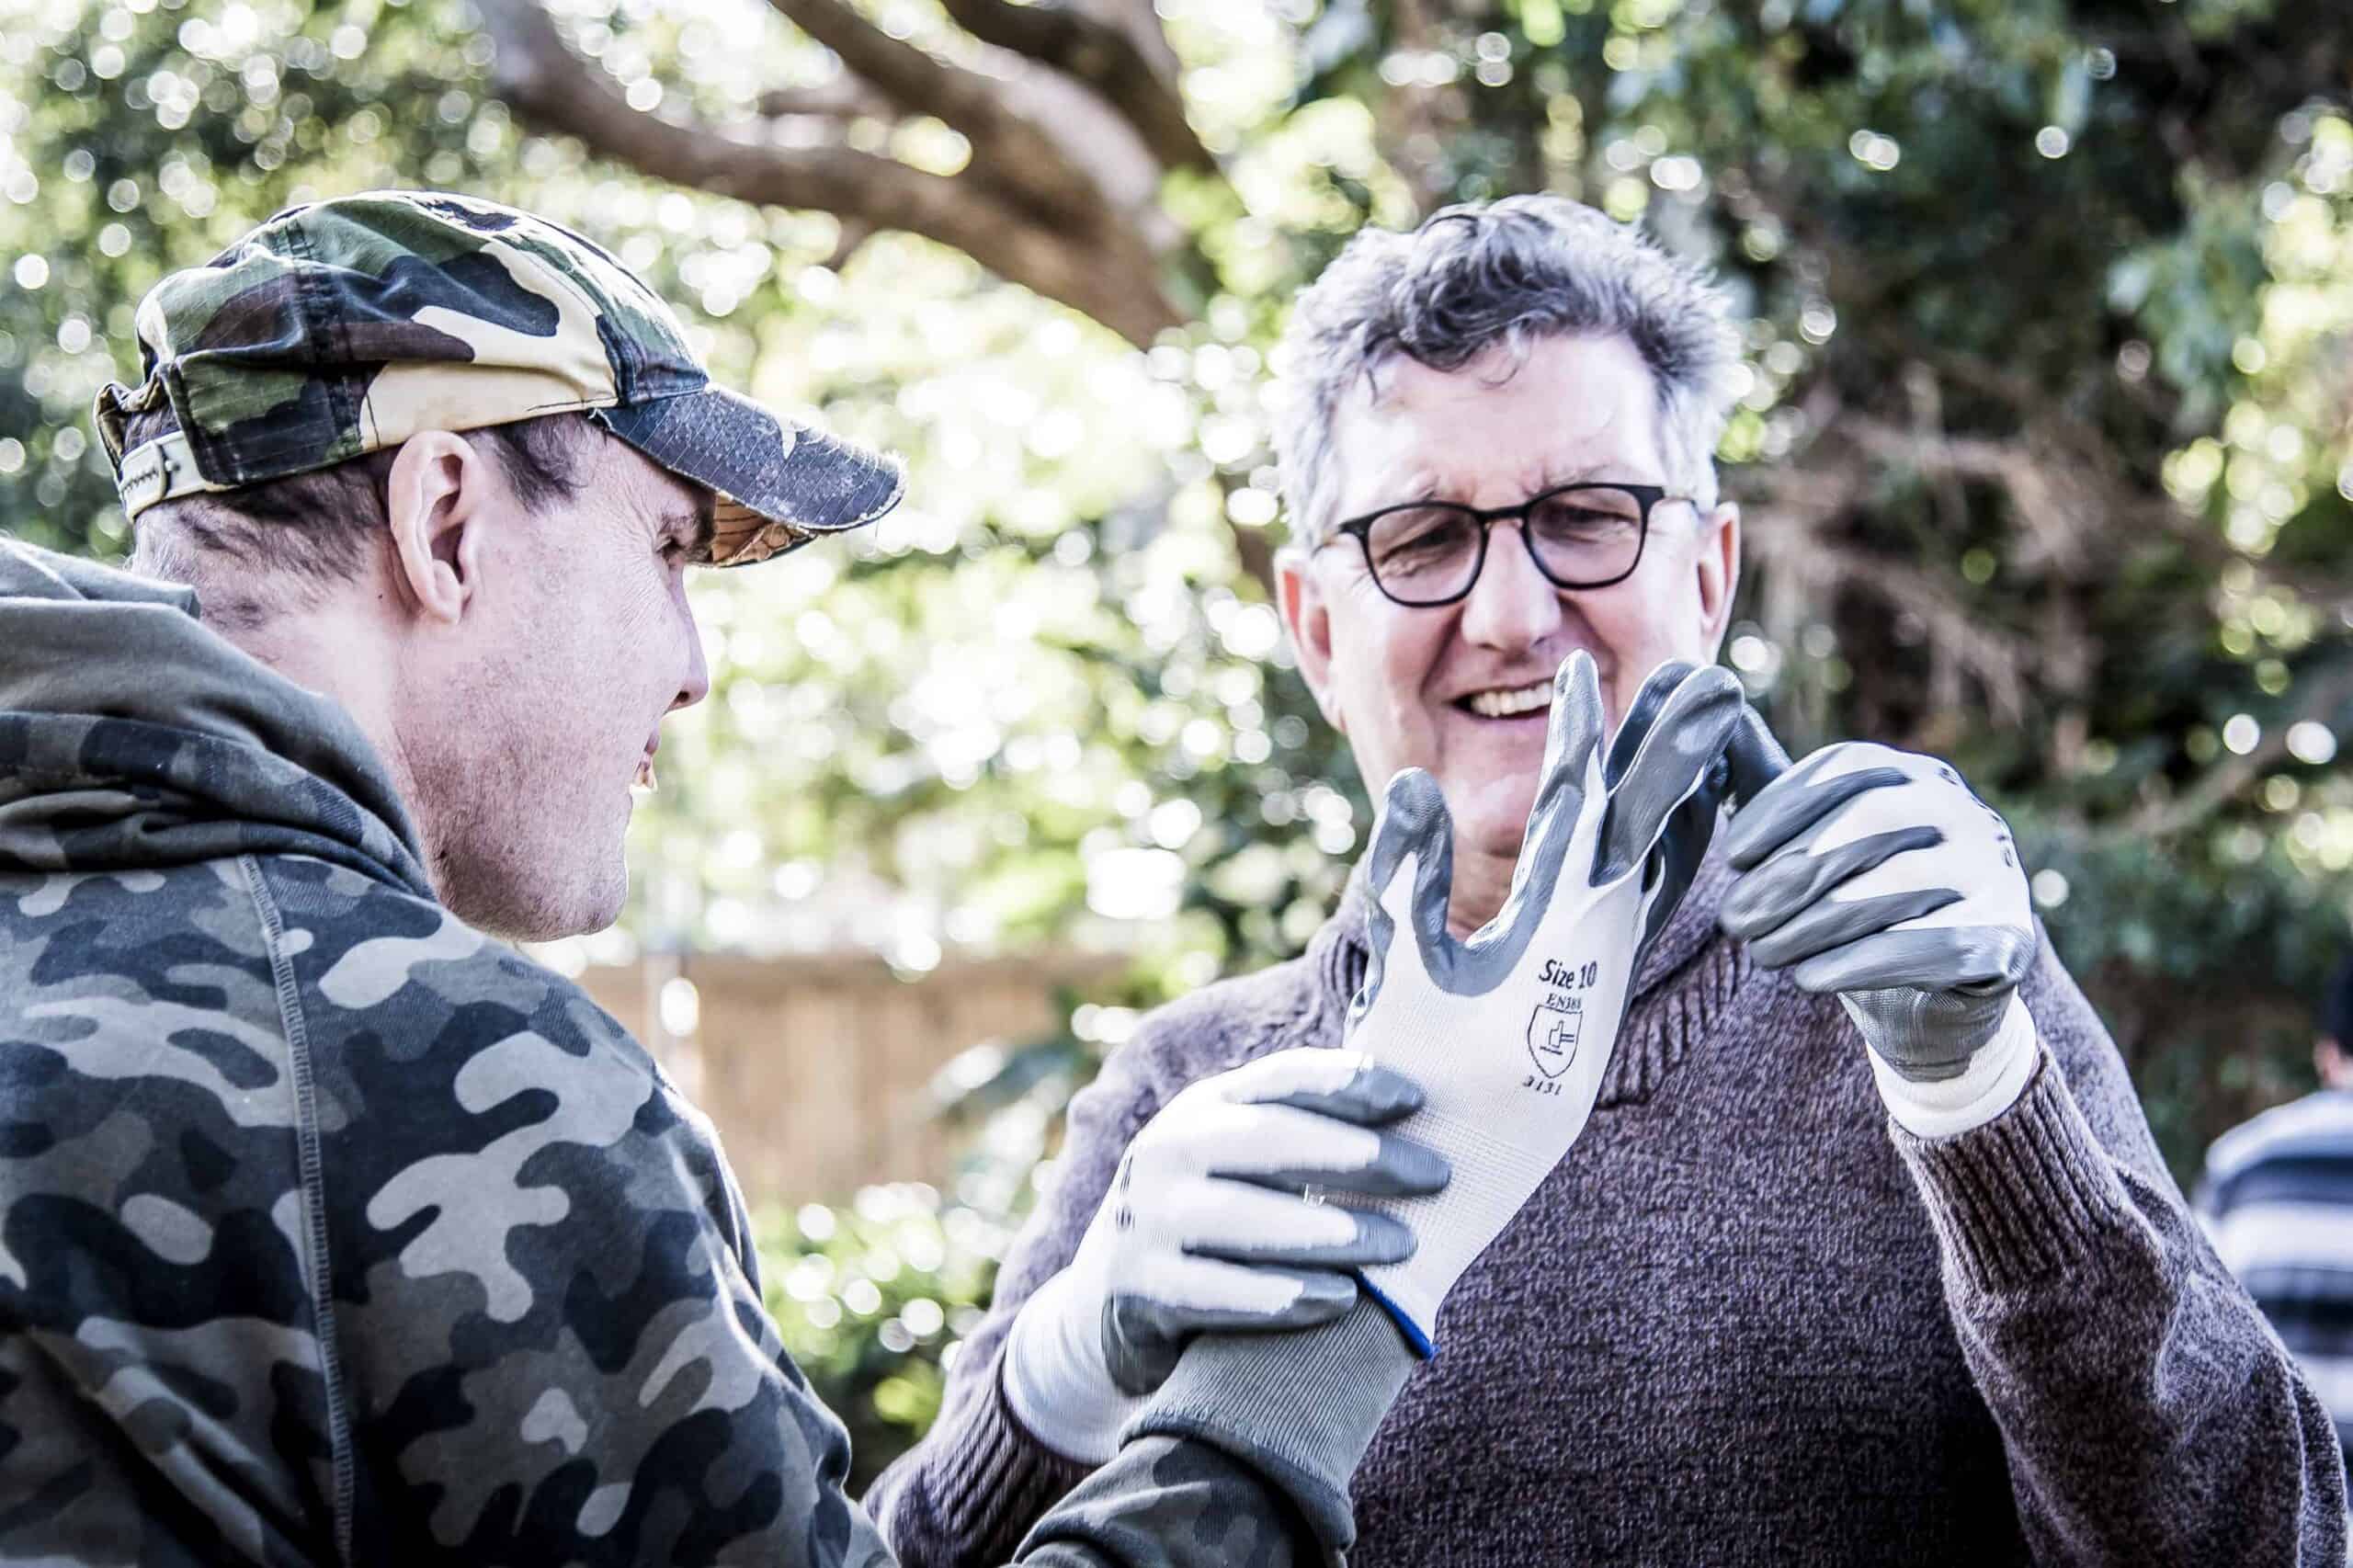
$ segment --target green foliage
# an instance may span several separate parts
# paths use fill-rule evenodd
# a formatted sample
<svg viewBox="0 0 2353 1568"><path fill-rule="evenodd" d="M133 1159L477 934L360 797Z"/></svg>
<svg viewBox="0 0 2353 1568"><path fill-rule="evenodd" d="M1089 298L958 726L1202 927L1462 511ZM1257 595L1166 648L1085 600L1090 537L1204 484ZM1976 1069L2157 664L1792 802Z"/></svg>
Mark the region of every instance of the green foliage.
<svg viewBox="0 0 2353 1568"><path fill-rule="evenodd" d="M2016 824L2029 863L2037 866L2050 934L2077 981L2096 1000L2131 1071L2156 1136L2186 1189L2195 1180L2197 1159L2216 1136L2256 1111L2312 1088L2310 998L2315 998L2343 956L2343 905L2295 869L2261 834L2244 827L2223 827L2207 857L2183 858L2139 837L2052 834L2036 818L2020 816Z"/></svg>
<svg viewBox="0 0 2353 1568"><path fill-rule="evenodd" d="M383 184L446 184L529 205L606 243L686 308L722 377L908 456L913 501L869 538L697 586L720 689L665 740L665 794L641 818L628 944L784 947L853 937L920 971L950 947L1103 944L1136 953L1134 978L1050 1054L1067 1076L1151 1001L1295 949L1316 921L1368 820L1361 784L1288 665L1254 561L1278 519L1262 384L1288 299L1363 222L1405 223L1438 202L1546 186L1635 218L1720 270L1747 326L1750 379L1721 454L1749 523L1750 567L1728 653L1793 746L1861 734L1949 754L2023 827L2055 937L2126 1040L2166 1153L2183 1167L2223 1119L2296 1088L2303 997L2346 933L2353 788L2332 765L2353 707L2345 553L2352 540L2353 127L2343 104L2347 13L2244 0L2125 6L2088 0L1480 0L1447 6L1160 0L1194 122L1224 172L1165 181L1168 295L1195 316L1145 353L933 244L671 187L518 127L488 92L489 41L461 0L358 5L0 1L0 528L107 555L125 545L84 413L101 381L138 375L131 308L145 288L287 202ZM763 6L578 0L557 7L568 38L636 102L741 123L767 88L822 82L838 63ZM944 175L961 167L961 139L936 121L862 119L849 142ZM892 28L953 54L943 14L894 6Z"/></svg>
<svg viewBox="0 0 2353 1568"><path fill-rule="evenodd" d="M1354 46L1321 60L1310 91L1378 101L1406 81L1438 84L1391 140L1409 162L1418 135L1430 202L1544 184L1636 218L1717 266L1748 312L1753 378L1722 449L1748 520L1750 571L1729 653L1793 747L1862 734L1950 755L2021 827L2054 938L2124 1041L2166 1153L2184 1173L2222 1124L2303 1086L2309 997L2346 937L2353 791L2333 763L2353 708L2346 550L2353 541L2347 282L2353 270L2353 127L2343 106L2344 15L2254 3L2161 6L1800 0L1738 7L1651 0L1453 10L1402 34L1407 13L1334 0L1319 27L1352 15Z"/></svg>
<svg viewBox="0 0 2353 1568"><path fill-rule="evenodd" d="M807 1203L793 1213L766 1212L755 1221L766 1300L790 1353L824 1403L848 1426L852 1445L850 1488L854 1496L930 1426L938 1410L945 1372L987 1300L1006 1235L1000 1223L964 1207L943 1203L939 1193L917 1183L868 1187L840 1208Z"/></svg>

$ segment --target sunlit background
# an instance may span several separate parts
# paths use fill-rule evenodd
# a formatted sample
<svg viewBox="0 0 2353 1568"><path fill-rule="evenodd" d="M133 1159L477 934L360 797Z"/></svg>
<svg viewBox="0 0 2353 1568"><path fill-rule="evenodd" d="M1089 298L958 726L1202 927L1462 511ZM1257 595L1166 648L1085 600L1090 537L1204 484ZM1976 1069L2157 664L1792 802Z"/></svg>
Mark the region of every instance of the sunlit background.
<svg viewBox="0 0 2353 1568"><path fill-rule="evenodd" d="M911 499L870 534L695 585L716 689L665 730L660 794L640 811L625 923L541 955L594 987L714 1109L761 1212L770 1301L873 1471L931 1418L938 1370L1050 1159L1060 1106L1152 1003L1295 952L1322 919L1370 821L1361 783L1293 676L1265 585L1284 529L1267 437L1274 344L1290 295L1363 223L1405 224L1446 201L1549 187L1598 204L1717 267L1745 325L1750 363L1721 457L1749 524L1749 574L1727 654L1794 750L1853 734L1951 755L2020 827L2040 913L2116 1032L2177 1172L2232 1120L2303 1089L2310 996L2347 937L2353 790L2334 764L2353 693L2353 146L2347 18L2246 0L2135 6L1842 0L1467 0L1446 6L1194 0L1029 6L1000 0L585 0L245 5L0 0L0 528L111 559L127 542L85 413L100 383L138 374L131 310L147 287L288 203L380 186L441 185L525 205L605 242L681 308L722 379L906 457Z"/></svg>

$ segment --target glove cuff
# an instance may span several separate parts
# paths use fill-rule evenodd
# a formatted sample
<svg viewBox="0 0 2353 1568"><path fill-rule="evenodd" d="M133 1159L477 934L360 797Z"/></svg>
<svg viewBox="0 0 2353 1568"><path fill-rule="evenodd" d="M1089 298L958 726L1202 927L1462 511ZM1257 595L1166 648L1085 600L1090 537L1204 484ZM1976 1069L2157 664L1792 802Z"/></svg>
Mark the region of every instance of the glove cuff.
<svg viewBox="0 0 2353 1568"><path fill-rule="evenodd" d="M1043 1284L1019 1310L1006 1339L1002 1377L1006 1402L1020 1423L1039 1442L1065 1459L1095 1467L1107 1462L1119 1451L1120 1431L1145 1407L1145 1398L1122 1393L1112 1381L1102 1355L1100 1318L1087 1320L1084 1308L1094 1293L1078 1290L1068 1267Z"/></svg>
<svg viewBox="0 0 2353 1568"><path fill-rule="evenodd" d="M1430 1198L1374 1200L1363 1206L1389 1213L1412 1228L1416 1246L1403 1262L1368 1267L1358 1274L1369 1296L1392 1317L1407 1345L1422 1357L1434 1356L1439 1307L1457 1282L1523 1207L1562 1157L1544 1146L1530 1148L1433 1104L1400 1125L1403 1133L1444 1156L1453 1175L1445 1189ZM1557 1108L1559 1145L1564 1148L1583 1130L1602 1067L1598 1050L1583 1083L1545 1104ZM1421 1080L1432 1085L1434 1100L1439 1081L1434 1074ZM1458 1078L1472 1078L1472 1072L1457 1068ZM1449 1038L1434 1027L1430 1039Z"/></svg>
<svg viewBox="0 0 2353 1568"><path fill-rule="evenodd" d="M1881 1098L1893 1119L1909 1132L1925 1139L1949 1137L1986 1124L2016 1103L2031 1079L2039 1056L2039 1042L2033 1021L2021 999L2014 992L1992 1039L1972 1055L1962 1072L1951 1078L1924 1081L1904 1077L1873 1049L1866 1051Z"/></svg>
<svg viewBox="0 0 2353 1568"><path fill-rule="evenodd" d="M1146 1405L1130 1437L1178 1437L1210 1444L1242 1461L1302 1510L1333 1563L1341 1562L1355 1536L1349 1482L1417 1362L1392 1327L1391 1318L1362 1300L1341 1319L1292 1333L1201 1335L1191 1342L1175 1371ZM1223 1523L1203 1522L1201 1529L1224 1529Z"/></svg>

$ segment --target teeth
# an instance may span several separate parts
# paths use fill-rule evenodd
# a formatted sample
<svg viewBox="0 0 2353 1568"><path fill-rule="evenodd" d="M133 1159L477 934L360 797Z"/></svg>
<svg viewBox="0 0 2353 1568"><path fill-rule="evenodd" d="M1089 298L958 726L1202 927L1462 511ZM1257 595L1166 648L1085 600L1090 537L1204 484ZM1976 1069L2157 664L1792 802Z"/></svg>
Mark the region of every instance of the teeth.
<svg viewBox="0 0 2353 1568"><path fill-rule="evenodd" d="M1492 718L1512 717L1548 708L1551 701L1550 683L1538 682L1520 687L1479 692L1469 698L1467 705L1478 715Z"/></svg>
<svg viewBox="0 0 2353 1568"><path fill-rule="evenodd" d="M648 794L655 792L656 785L653 763L650 757L641 758L632 785L632 791Z"/></svg>

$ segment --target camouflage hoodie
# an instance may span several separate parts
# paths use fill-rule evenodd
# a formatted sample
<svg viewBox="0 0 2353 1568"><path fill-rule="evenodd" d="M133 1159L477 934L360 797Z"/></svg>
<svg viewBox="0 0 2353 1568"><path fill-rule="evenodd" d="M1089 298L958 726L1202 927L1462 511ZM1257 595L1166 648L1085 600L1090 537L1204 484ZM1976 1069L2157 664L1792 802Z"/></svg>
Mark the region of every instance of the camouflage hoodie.
<svg viewBox="0 0 2353 1568"><path fill-rule="evenodd" d="M879 1563L888 1557L867 1517L844 1496L845 1432L810 1393L763 1310L744 1205L708 1126L626 1031L567 982L472 930L436 903L404 807L368 743L338 705L287 682L202 627L188 591L0 541L0 1562ZM1119 1459L1039 1525L1024 1550L1037 1562L1287 1562L1347 1545L1346 1477L1412 1363L1370 1312L1287 1349L1203 1347Z"/></svg>

